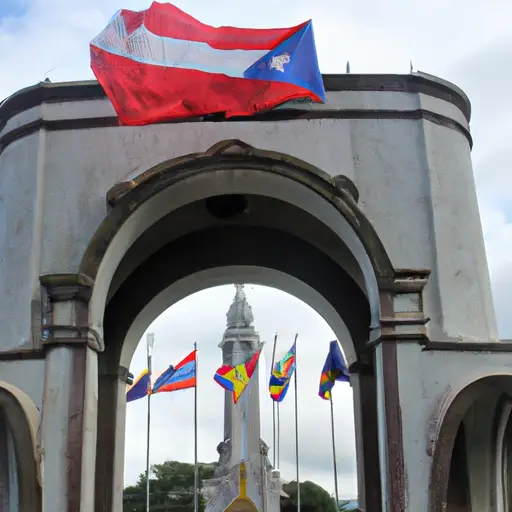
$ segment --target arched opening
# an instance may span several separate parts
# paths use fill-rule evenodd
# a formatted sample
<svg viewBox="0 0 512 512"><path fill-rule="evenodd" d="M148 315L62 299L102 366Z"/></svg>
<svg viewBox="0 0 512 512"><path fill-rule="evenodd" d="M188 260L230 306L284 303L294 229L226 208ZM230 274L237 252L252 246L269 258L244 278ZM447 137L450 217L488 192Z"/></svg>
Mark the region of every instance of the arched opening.
<svg viewBox="0 0 512 512"><path fill-rule="evenodd" d="M379 435L383 443L382 425L378 425L376 371L372 343L380 337L380 301L391 289L394 272L385 252L371 225L356 206L357 192L349 180L340 177L336 179L311 166L286 155L256 150L238 141L230 141L215 146L205 154L188 156L158 166L132 181L115 187L108 194L110 212L92 240L83 258L81 272L94 282L88 312L89 319L99 336L103 333L105 350L98 355L99 376L96 475L96 507L101 510L111 510L121 497L124 438L125 384L121 379L144 330L162 312L178 300L196 291L219 284L246 282L274 286L303 300L325 317L344 347L353 377L356 417L358 471L361 503L369 510L379 510L381 506L381 475L387 471L375 463L379 458Z"/></svg>
<svg viewBox="0 0 512 512"><path fill-rule="evenodd" d="M510 467L510 458L512 439L511 434L510 417L512 393L512 376L489 376L474 382L462 390L453 400L442 419L434 450L430 491L430 511L435 512L457 512L465 510L495 510L499 512L508 512L510 508L510 482L512 478Z"/></svg>
<svg viewBox="0 0 512 512"><path fill-rule="evenodd" d="M10 390L0 386L0 510L8 512L27 512L40 510L40 489L36 464L32 429L25 408L30 408L29 399L20 390L14 389ZM19 397L24 403L20 404Z"/></svg>
<svg viewBox="0 0 512 512"><path fill-rule="evenodd" d="M259 428L261 439L266 445L268 461L278 467L287 492L296 478L294 423L295 418L293 381L286 399L280 404L280 447L275 451L271 401L268 391L268 381L271 364L274 335L278 332L276 356L281 357L287 351L298 332L298 412L300 455L300 482L314 482L320 491L334 496L330 412L329 402L318 398L319 378L333 333L326 321L304 302L277 289L245 283L245 294L253 314L253 324L260 340L265 343L253 383L258 390ZM219 443L231 437L229 420L224 417L226 406L224 394L212 377L223 360L222 342L226 333L232 337L233 331L227 327L227 314L234 302L235 288L231 285L210 288L196 293L180 301L166 311L149 326L147 333L154 334L153 367L155 373L190 353L193 341L197 341L199 352L198 421L198 461L202 466L222 474L222 467L214 466L219 460ZM157 507L163 501L172 509L172 499L162 497L162 488L172 492L191 470L187 467L177 478L168 478L163 468L179 467L175 462L192 464L194 460L194 426L193 389L176 393L165 393L155 396L152 407L150 464L158 467L152 475L151 498ZM336 439L338 485L340 499L356 499L357 483L355 453L354 410L351 386L347 383L338 383L333 390ZM126 404L125 476L126 502L141 507L145 499L144 477L139 480L145 469L147 414L146 399ZM129 366L132 373L137 374L146 366L146 336L143 337ZM176 498L182 503L188 499L191 504L190 490ZM288 510L294 507L283 497L282 504ZM307 485L302 488L302 495L309 489ZM231 395L226 399L231 407ZM323 499L316 495L317 504Z"/></svg>

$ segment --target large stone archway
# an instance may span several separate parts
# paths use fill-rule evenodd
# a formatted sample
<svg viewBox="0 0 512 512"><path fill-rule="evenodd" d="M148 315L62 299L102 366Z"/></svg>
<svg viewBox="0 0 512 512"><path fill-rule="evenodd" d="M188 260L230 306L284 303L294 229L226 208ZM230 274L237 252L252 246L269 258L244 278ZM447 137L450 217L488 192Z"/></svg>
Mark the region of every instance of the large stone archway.
<svg viewBox="0 0 512 512"><path fill-rule="evenodd" d="M383 501L382 486L391 485L390 501L402 499L398 491L403 485L402 460L396 373L396 356L393 343L375 349L375 340L393 338L396 324L411 323L410 319L393 319L392 300L397 293L420 293L428 272L394 271L374 229L357 206L357 188L344 176L332 178L318 169L288 155L258 150L238 141L226 141L199 155L190 155L160 165L128 183L117 185L108 194L110 212L94 236L83 258L79 276L49 276L42 281L54 304L59 301L59 290L74 290L78 316L88 318L90 345L100 352L98 360L99 378L96 473L96 509L115 510L121 496L124 440L124 386L122 378L139 338L129 331L142 313L149 322L171 304L156 299L191 276L214 269L225 283L244 278L242 269L258 269L266 283L273 274L276 286L293 293L292 280L317 293L303 296L295 288L295 293L320 312L329 310L331 321L349 355L355 398L359 482L362 506L379 511ZM96 356L82 351L76 353L76 365L85 369ZM76 450L77 464L84 464L80 451L96 440L92 437ZM86 396L86 390L77 382L76 397ZM382 311L390 320L381 333ZM377 405L386 397L386 415ZM425 321L416 315L414 323L422 327ZM196 290L190 285L182 290L186 295ZM149 315L146 307L151 304L157 305ZM77 428L76 437L86 435Z"/></svg>
<svg viewBox="0 0 512 512"><path fill-rule="evenodd" d="M0 105L0 217L7 219L0 230L1 378L26 392L37 407L40 431L38 442L43 507L85 511L118 509L122 489L124 398L127 367L142 330L162 311L183 296L208 286L241 280L276 286L304 300L328 321L343 345L351 366L357 428L358 476L363 510L420 511L445 499L429 492L428 483L434 463L437 475L447 475L449 461L432 451L443 412L438 406L456 389L491 374L508 374L512 358L511 343L499 342L471 164L470 104L463 92L454 85L430 75L415 73L408 75L325 75L326 105L290 104L251 118L225 120L215 116L190 121L138 127L121 127L98 83L40 84L17 93ZM455 451L473 435L466 421Z"/></svg>

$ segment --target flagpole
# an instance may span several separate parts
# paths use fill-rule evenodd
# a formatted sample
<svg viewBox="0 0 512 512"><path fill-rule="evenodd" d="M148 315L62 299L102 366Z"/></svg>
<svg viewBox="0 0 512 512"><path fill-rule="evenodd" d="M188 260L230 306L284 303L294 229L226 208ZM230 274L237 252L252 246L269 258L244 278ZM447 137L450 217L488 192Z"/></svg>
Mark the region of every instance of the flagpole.
<svg viewBox="0 0 512 512"><path fill-rule="evenodd" d="M272 412L273 434L273 468L276 469L276 402L272 399ZM271 376L274 369L277 340L277 334L276 332L274 339L272 358L271 369Z"/></svg>
<svg viewBox="0 0 512 512"><path fill-rule="evenodd" d="M295 433L296 455L296 470L297 492L297 512L300 512L300 491L299 468L299 444L298 421L298 395L297 391L298 387L297 382L297 348L296 351L296 362L294 376L295 400ZM294 344L297 340L298 334L296 334Z"/></svg>
<svg viewBox="0 0 512 512"><path fill-rule="evenodd" d="M154 334L152 333L147 334L146 342L147 354L147 362L149 378L149 391L147 397L147 432L146 455L146 512L150 512L150 479L149 475L150 469L150 435L151 413L151 397L152 375L152 353L154 342Z"/></svg>
<svg viewBox="0 0 512 512"><path fill-rule="evenodd" d="M199 483L198 460L198 429L197 406L197 397L198 375L198 360L197 343L194 343L194 350L196 350L195 357L196 360L195 365L195 372L196 380L194 390L194 512L199 512Z"/></svg>
<svg viewBox="0 0 512 512"><path fill-rule="evenodd" d="M276 430L277 430L276 440L277 462L277 468L280 468L280 402L276 402L277 420L277 426Z"/></svg>
<svg viewBox="0 0 512 512"><path fill-rule="evenodd" d="M330 401L331 417L332 440L333 460L334 481L335 487L335 491L336 505L338 508L339 504L338 484L337 473L337 466L336 455L335 438L334 417L334 413L332 395L332 389L331 391Z"/></svg>

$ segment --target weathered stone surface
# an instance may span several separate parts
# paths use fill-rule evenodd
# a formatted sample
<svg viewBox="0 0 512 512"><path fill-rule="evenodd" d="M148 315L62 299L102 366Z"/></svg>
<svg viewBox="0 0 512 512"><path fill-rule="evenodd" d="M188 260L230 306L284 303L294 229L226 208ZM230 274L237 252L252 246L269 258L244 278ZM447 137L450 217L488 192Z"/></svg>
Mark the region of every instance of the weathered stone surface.
<svg viewBox="0 0 512 512"><path fill-rule="evenodd" d="M343 347L350 368L353 391L360 509L380 512L386 499L392 511L443 511L453 487L449 467L470 468L469 484L458 478L459 496L470 496L472 510L487 510L505 484L497 462L507 410L500 399L491 412L496 396L511 396L512 345L498 340L471 161L470 106L464 94L455 85L421 73L406 75L326 75L327 102L321 106L297 102L252 118L225 120L218 116L142 127L121 127L98 83L40 84L15 94L0 105L0 367L2 407L17 449L21 511L58 510L117 512L122 509L125 400L125 372L143 332L154 318L185 296L211 286L242 281L277 287L305 301L325 318ZM258 468L270 469L262 459L258 428L249 431L248 460L240 464L240 436L233 427L242 413L227 406L221 471L245 472L258 494ZM226 337L226 360L247 349ZM278 493L280 476L274 471L267 485ZM253 339L251 328L240 324L239 331Z"/></svg>

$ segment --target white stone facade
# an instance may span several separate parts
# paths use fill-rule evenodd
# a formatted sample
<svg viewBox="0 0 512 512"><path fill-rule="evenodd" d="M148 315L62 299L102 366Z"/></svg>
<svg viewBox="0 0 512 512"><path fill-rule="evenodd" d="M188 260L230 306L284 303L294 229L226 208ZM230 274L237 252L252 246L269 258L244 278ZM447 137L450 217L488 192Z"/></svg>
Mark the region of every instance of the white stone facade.
<svg viewBox="0 0 512 512"><path fill-rule="evenodd" d="M123 483L125 373L142 332L159 313L188 294L216 284L247 282L276 286L308 302L328 321L347 353L354 393L360 503L362 510L428 512L465 510L507 510L512 486L509 482L510 432L508 419L512 357L511 344L498 338L471 163L470 106L460 89L435 77L415 74L326 76L327 105L289 106L253 119L226 121L215 118L142 127L118 127L112 108L96 83L41 84L20 92L0 105L0 402L17 454L20 511L120 511ZM218 196L242 197L248 205L240 210L228 204L231 217L219 216ZM258 240L259 251L236 252L249 238Z"/></svg>

